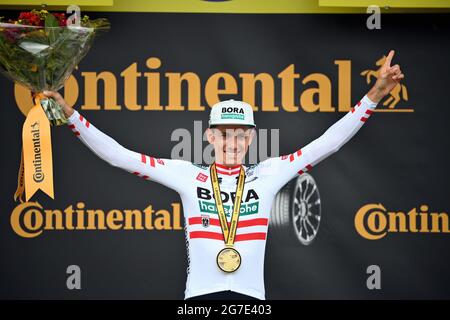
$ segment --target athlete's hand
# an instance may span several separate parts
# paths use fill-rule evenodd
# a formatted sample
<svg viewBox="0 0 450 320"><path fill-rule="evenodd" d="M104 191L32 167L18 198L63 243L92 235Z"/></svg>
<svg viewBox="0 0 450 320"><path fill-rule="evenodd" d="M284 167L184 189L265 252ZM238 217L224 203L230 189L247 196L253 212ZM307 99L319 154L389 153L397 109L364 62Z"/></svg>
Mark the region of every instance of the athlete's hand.
<svg viewBox="0 0 450 320"><path fill-rule="evenodd" d="M74 109L67 104L64 99L58 92L54 91L44 91L43 93L46 97L50 97L54 99L62 108L64 113L67 118L71 116L73 114L74 110Z"/></svg>
<svg viewBox="0 0 450 320"><path fill-rule="evenodd" d="M391 66L392 60L396 51L391 50L386 58L384 63L381 67L378 72L378 78L373 88L369 91L368 96L373 102L378 102L391 92L392 89L394 89L404 77L404 74L402 73L398 64Z"/></svg>

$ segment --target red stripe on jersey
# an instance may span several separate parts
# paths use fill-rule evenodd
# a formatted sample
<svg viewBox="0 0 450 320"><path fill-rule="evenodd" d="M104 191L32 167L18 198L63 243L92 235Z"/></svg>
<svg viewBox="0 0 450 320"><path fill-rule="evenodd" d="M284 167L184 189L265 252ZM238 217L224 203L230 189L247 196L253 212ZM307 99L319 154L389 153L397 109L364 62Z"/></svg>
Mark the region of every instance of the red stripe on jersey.
<svg viewBox="0 0 450 320"><path fill-rule="evenodd" d="M155 159L152 157L150 157L150 165L153 167L155 167Z"/></svg>
<svg viewBox="0 0 450 320"><path fill-rule="evenodd" d="M238 222L238 228L243 227L256 226L261 225L263 226L268 225L268 219L266 218L257 218L255 219L243 220ZM203 224L202 223L202 217L190 217L188 220L189 225ZM220 220L215 218L210 218L209 221L210 225L219 226L220 226Z"/></svg>
<svg viewBox="0 0 450 320"><path fill-rule="evenodd" d="M238 241L259 240L265 240L266 238L266 233L264 232L255 232L257 233L252 233L242 234L236 235L235 239L236 243Z"/></svg>
<svg viewBox="0 0 450 320"><path fill-rule="evenodd" d="M360 100L357 104L358 108L361 104L361 101Z"/></svg>
<svg viewBox="0 0 450 320"><path fill-rule="evenodd" d="M231 167L222 165L217 163L216 162L216 167L219 168L228 170L232 170L235 169L240 168L240 165L232 166Z"/></svg>
<svg viewBox="0 0 450 320"><path fill-rule="evenodd" d="M201 238L212 239L216 240L220 240L224 241L224 239L223 234L214 232L202 231L193 231L189 233L190 239Z"/></svg>
<svg viewBox="0 0 450 320"><path fill-rule="evenodd" d="M189 225L203 224L202 223L202 217L190 217L188 220ZM219 219L210 218L209 221L210 225L219 226L220 226L220 222Z"/></svg>
<svg viewBox="0 0 450 320"><path fill-rule="evenodd" d="M224 238L222 233L211 232L205 231L193 231L189 233L190 239L200 238L218 240L224 241ZM266 238L266 233L264 232L255 232L257 233L252 233L242 234L236 235L235 239L236 243L238 241L259 240L265 240Z"/></svg>
<svg viewBox="0 0 450 320"><path fill-rule="evenodd" d="M306 167L306 168L309 172L312 168L312 167L309 163Z"/></svg>
<svg viewBox="0 0 450 320"><path fill-rule="evenodd" d="M239 174L240 170L236 171L229 171L231 172L225 171L221 171L223 170L216 169L217 173L223 174L226 175L234 175Z"/></svg>
<svg viewBox="0 0 450 320"><path fill-rule="evenodd" d="M368 109L368 111L367 109L365 113L369 115L370 115L374 112L373 111Z"/></svg>
<svg viewBox="0 0 450 320"><path fill-rule="evenodd" d="M143 154L141 154L141 163L142 161L145 165L146 161L146 156Z"/></svg>
<svg viewBox="0 0 450 320"><path fill-rule="evenodd" d="M300 148L297 152L297 156L300 157L302 154L302 152Z"/></svg>
<svg viewBox="0 0 450 320"><path fill-rule="evenodd" d="M86 123L86 127L89 128L90 122L88 120Z"/></svg>
<svg viewBox="0 0 450 320"><path fill-rule="evenodd" d="M294 161L294 155L292 154L290 154L289 157L290 162Z"/></svg>
<svg viewBox="0 0 450 320"><path fill-rule="evenodd" d="M365 121L369 119L365 117L361 117L361 119L359 119L363 122L367 122Z"/></svg>
<svg viewBox="0 0 450 320"><path fill-rule="evenodd" d="M238 222L238 228L242 227L246 227L253 226L264 225L262 226L268 225L268 219L266 218L258 218L254 219L244 220Z"/></svg>
<svg viewBox="0 0 450 320"><path fill-rule="evenodd" d="M76 136L79 136L80 134L80 132L76 131L74 132Z"/></svg>
<svg viewBox="0 0 450 320"><path fill-rule="evenodd" d="M82 120L83 122L83 118L84 119L82 115L80 114L79 118L81 122Z"/></svg>
<svg viewBox="0 0 450 320"><path fill-rule="evenodd" d="M299 170L298 173L300 175L304 173L304 171L303 170Z"/></svg>
<svg viewBox="0 0 450 320"><path fill-rule="evenodd" d="M351 109L352 114L353 112L354 114L355 109L353 106Z"/></svg>
<svg viewBox="0 0 450 320"><path fill-rule="evenodd" d="M71 124L70 123L69 128L74 129L75 127L75 125Z"/></svg>

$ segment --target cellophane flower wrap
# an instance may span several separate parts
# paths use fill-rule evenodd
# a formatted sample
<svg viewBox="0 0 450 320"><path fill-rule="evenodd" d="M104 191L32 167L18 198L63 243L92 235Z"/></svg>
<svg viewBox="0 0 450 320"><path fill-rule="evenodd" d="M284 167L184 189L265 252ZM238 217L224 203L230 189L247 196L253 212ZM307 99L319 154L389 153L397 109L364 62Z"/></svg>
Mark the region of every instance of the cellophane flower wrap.
<svg viewBox="0 0 450 320"><path fill-rule="evenodd" d="M35 96L45 90L59 90L83 57L87 54L96 35L109 29L109 22L105 19L90 20L88 16L83 17L78 25L68 23L65 13L50 13L45 10L33 10L29 12L22 12L17 20L0 19L0 71L13 81L23 85L30 89ZM61 125L68 122L61 108L55 100L46 98L41 95L40 103L52 125Z"/></svg>

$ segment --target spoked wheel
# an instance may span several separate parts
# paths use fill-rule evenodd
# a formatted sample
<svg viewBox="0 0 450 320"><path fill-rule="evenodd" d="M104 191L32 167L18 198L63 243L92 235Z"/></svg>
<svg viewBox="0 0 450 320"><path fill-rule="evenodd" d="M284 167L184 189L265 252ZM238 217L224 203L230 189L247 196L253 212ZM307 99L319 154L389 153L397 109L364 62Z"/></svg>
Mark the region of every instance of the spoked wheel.
<svg viewBox="0 0 450 320"><path fill-rule="evenodd" d="M312 176L307 173L303 174L287 183L278 193L275 198L271 211L270 229L274 237L286 244L299 245L308 245L312 243L318 233L321 217L321 204L319 191L316 183Z"/></svg>

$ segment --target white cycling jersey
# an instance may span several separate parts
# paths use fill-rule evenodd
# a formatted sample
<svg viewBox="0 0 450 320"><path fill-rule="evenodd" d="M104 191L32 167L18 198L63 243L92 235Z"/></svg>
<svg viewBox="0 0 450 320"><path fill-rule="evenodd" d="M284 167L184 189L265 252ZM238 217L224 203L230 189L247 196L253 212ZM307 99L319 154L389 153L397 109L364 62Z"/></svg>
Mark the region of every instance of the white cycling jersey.
<svg viewBox="0 0 450 320"><path fill-rule="evenodd" d="M185 298L226 290L233 291L261 299L265 299L264 277L264 260L268 226L272 203L276 194L285 184L298 175L309 170L325 158L335 152L359 130L372 113L377 105L365 95L362 100L344 116L327 130L323 135L292 154L270 158L255 165L244 166L246 177L235 242L235 247L240 253L242 260L240 268L233 273L226 273L220 270L216 263L216 257L219 251L224 248L224 240L213 196L209 167L195 164L183 160L155 158L146 154L132 151L127 149L110 137L99 130L75 110L69 118L69 127L82 142L98 156L113 166L121 168L141 178L157 182L175 190L180 194L183 207L188 258L188 265ZM229 221L231 216L239 171L239 166L229 167L217 164L217 169L225 212Z"/></svg>

